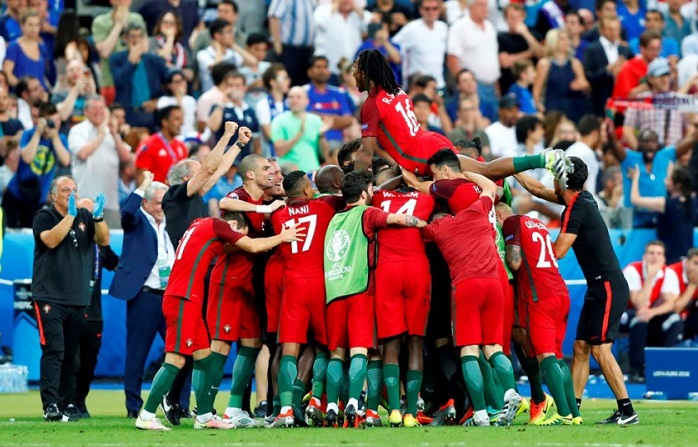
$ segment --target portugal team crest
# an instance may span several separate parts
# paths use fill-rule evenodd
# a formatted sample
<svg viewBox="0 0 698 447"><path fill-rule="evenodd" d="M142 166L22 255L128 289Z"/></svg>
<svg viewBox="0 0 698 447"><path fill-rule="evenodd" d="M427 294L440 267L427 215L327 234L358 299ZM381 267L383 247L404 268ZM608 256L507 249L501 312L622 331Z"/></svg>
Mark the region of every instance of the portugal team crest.
<svg viewBox="0 0 698 447"><path fill-rule="evenodd" d="M229 333L231 330L231 326L227 324L223 327L223 329L225 333Z"/></svg>
<svg viewBox="0 0 698 447"><path fill-rule="evenodd" d="M86 226L85 223L81 222L80 222L78 226L79 230L83 232L87 231L86 230Z"/></svg>
<svg viewBox="0 0 698 447"><path fill-rule="evenodd" d="M50 312L51 308L50 304L45 304L42 309L43 309L44 313L47 314Z"/></svg>
<svg viewBox="0 0 698 447"><path fill-rule="evenodd" d="M186 343L187 347L191 347L193 344L193 343L192 339L187 339L185 343Z"/></svg>
<svg viewBox="0 0 698 447"><path fill-rule="evenodd" d="M345 258L348 252L351 241L349 234L345 231L340 229L335 231L332 236L330 243L326 246L326 255L329 260L333 262L337 262Z"/></svg>

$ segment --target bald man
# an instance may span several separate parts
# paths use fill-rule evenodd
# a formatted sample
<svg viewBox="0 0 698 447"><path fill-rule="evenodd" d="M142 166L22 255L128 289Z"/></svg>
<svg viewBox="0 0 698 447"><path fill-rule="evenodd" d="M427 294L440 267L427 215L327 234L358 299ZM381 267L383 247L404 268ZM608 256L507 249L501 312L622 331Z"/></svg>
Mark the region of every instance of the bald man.
<svg viewBox="0 0 698 447"><path fill-rule="evenodd" d="M326 165L318 170L315 175L315 182L317 189L320 194L341 194L341 183L344 173L342 169L335 165Z"/></svg>

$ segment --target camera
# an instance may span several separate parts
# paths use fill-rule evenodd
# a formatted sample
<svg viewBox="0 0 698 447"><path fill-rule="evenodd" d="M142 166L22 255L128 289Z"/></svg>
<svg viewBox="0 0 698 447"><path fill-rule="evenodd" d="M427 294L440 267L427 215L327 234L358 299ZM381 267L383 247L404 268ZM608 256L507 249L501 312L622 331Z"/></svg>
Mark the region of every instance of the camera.
<svg viewBox="0 0 698 447"><path fill-rule="evenodd" d="M55 120L50 119L46 119L46 126L51 129L53 129L57 126L56 125L54 121Z"/></svg>

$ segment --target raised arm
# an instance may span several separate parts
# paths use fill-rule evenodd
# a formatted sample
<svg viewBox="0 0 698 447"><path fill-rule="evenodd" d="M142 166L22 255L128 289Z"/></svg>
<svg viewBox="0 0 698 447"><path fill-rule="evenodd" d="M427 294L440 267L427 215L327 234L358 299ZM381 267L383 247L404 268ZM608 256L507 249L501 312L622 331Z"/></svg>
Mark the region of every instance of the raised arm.
<svg viewBox="0 0 698 447"><path fill-rule="evenodd" d="M632 206L638 207L657 212L664 213L666 208L666 197L644 197L640 195L639 186L640 168L637 166L634 168L629 169L632 180L630 198Z"/></svg>
<svg viewBox="0 0 698 447"><path fill-rule="evenodd" d="M236 142L224 155L225 149L238 127L237 123L231 122L226 122L224 134L213 149L203 161L201 168L187 184L187 195L191 197L201 192L211 179L215 177L218 172L222 171L221 176L229 167L224 170L222 165L225 156L226 162L232 158L230 165L235 159L242 149ZM243 147L248 142L251 135L243 134L244 128L240 129L238 141ZM217 177L214 182L218 180Z"/></svg>
<svg viewBox="0 0 698 447"><path fill-rule="evenodd" d="M514 174L514 177L524 189L525 189L531 194L552 203L558 203L558 197L554 190L547 187L529 175L522 173Z"/></svg>

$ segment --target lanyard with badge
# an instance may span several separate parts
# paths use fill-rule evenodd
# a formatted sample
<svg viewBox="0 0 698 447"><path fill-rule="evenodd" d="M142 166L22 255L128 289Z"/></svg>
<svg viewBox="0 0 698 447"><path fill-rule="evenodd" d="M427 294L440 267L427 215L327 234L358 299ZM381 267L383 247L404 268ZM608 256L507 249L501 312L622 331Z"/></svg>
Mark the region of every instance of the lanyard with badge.
<svg viewBox="0 0 698 447"><path fill-rule="evenodd" d="M162 239L164 243L164 256L159 249L158 252L158 260L157 258L158 275L160 283L160 289L165 289L168 283L171 271L171 266L168 261L169 255L169 251L167 243L167 235L163 227L162 231L163 235ZM158 234L160 231L158 229Z"/></svg>
<svg viewBox="0 0 698 447"><path fill-rule="evenodd" d="M99 270L100 265L99 252L99 246L95 242L94 247L94 266L93 277L91 281L90 282L90 288L93 288L99 276L100 271Z"/></svg>
<svg viewBox="0 0 698 447"><path fill-rule="evenodd" d="M158 132L157 134L162 143L172 159L174 164L178 163L178 158L174 151L173 150L164 136L161 132Z"/></svg>

